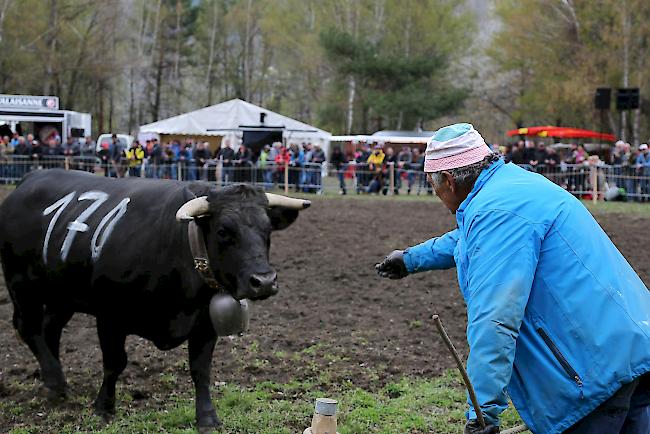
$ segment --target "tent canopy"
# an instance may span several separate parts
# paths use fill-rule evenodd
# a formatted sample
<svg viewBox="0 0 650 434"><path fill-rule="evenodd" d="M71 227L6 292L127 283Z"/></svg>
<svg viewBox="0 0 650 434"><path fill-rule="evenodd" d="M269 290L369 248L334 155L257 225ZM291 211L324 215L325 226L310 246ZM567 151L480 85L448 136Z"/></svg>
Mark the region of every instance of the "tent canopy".
<svg viewBox="0 0 650 434"><path fill-rule="evenodd" d="M506 135L511 136L519 135L537 137L571 138L590 138L614 142L616 139L613 134L600 133L595 131L583 129L567 127L542 126L522 128L508 131Z"/></svg>
<svg viewBox="0 0 650 434"><path fill-rule="evenodd" d="M330 133L307 124L239 99L233 99L218 104L141 126L140 133L150 133L170 135L211 136L223 136L235 134L240 138L244 131L274 131L281 130L286 141L307 141L324 145L329 143Z"/></svg>

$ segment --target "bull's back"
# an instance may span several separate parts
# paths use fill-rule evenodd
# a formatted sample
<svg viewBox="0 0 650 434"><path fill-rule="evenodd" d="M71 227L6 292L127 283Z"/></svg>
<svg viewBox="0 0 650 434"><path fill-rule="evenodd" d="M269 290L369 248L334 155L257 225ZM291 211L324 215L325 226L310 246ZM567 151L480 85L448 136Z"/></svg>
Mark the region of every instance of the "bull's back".
<svg viewBox="0 0 650 434"><path fill-rule="evenodd" d="M8 197L0 207L0 253L7 278L40 280L50 286L65 286L74 298L83 298L85 291L99 280L119 280L126 283L139 278L137 270L142 258L161 255L169 241L169 232L177 230L173 215L184 199L183 184L169 181L106 178L82 172L57 170L31 172ZM125 276L125 269L131 274Z"/></svg>

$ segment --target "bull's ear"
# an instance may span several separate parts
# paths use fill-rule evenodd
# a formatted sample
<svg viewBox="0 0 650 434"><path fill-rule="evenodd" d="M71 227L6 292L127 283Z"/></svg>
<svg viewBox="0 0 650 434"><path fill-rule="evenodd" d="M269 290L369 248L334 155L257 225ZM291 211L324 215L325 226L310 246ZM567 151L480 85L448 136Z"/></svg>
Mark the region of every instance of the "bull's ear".
<svg viewBox="0 0 650 434"><path fill-rule="evenodd" d="M299 210L286 208L279 206L275 206L267 209L267 213L272 225L273 230L280 230L284 229L289 226L295 221L299 214Z"/></svg>

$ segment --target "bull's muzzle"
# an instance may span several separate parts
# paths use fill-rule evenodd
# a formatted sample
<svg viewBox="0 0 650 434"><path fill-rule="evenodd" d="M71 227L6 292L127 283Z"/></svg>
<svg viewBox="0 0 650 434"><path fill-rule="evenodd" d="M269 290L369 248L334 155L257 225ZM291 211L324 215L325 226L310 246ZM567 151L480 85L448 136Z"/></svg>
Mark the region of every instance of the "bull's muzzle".
<svg viewBox="0 0 650 434"><path fill-rule="evenodd" d="M257 299L266 298L278 293L277 274L274 270L270 272L257 274L252 274L249 279L249 285L252 293L250 298Z"/></svg>

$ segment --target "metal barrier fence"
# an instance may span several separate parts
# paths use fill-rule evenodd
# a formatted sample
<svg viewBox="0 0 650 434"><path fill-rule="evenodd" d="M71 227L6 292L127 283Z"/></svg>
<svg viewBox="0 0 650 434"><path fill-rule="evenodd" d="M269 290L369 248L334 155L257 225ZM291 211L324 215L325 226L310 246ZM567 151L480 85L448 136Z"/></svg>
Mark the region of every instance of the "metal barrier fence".
<svg viewBox="0 0 650 434"><path fill-rule="evenodd" d="M553 166L541 165L537 166L521 165L526 169L541 174L550 180L581 199L601 200L605 199L610 200L645 201L650 200L650 168L625 165L587 164L569 164L561 163Z"/></svg>
<svg viewBox="0 0 650 434"><path fill-rule="evenodd" d="M0 158L0 182L5 184L16 183L27 173L33 170L55 168L82 170L102 176L117 177L139 177L193 181L199 180L218 183L224 185L243 182L259 185L269 190L274 189L322 194L326 192L380 194L433 194L419 164L396 165L392 163L376 167L368 164L351 162L341 166L339 170L328 164L280 165L269 163L262 166L251 163L223 165L221 161L209 160L203 165L194 160L180 161L172 163L154 163L146 160L140 164L117 164L94 157L65 157L57 156L34 158L30 156L8 155ZM541 165L535 166L521 165L526 169L540 174L580 198L598 200L615 198L639 201L650 201L650 168L623 166L562 163L554 166Z"/></svg>

